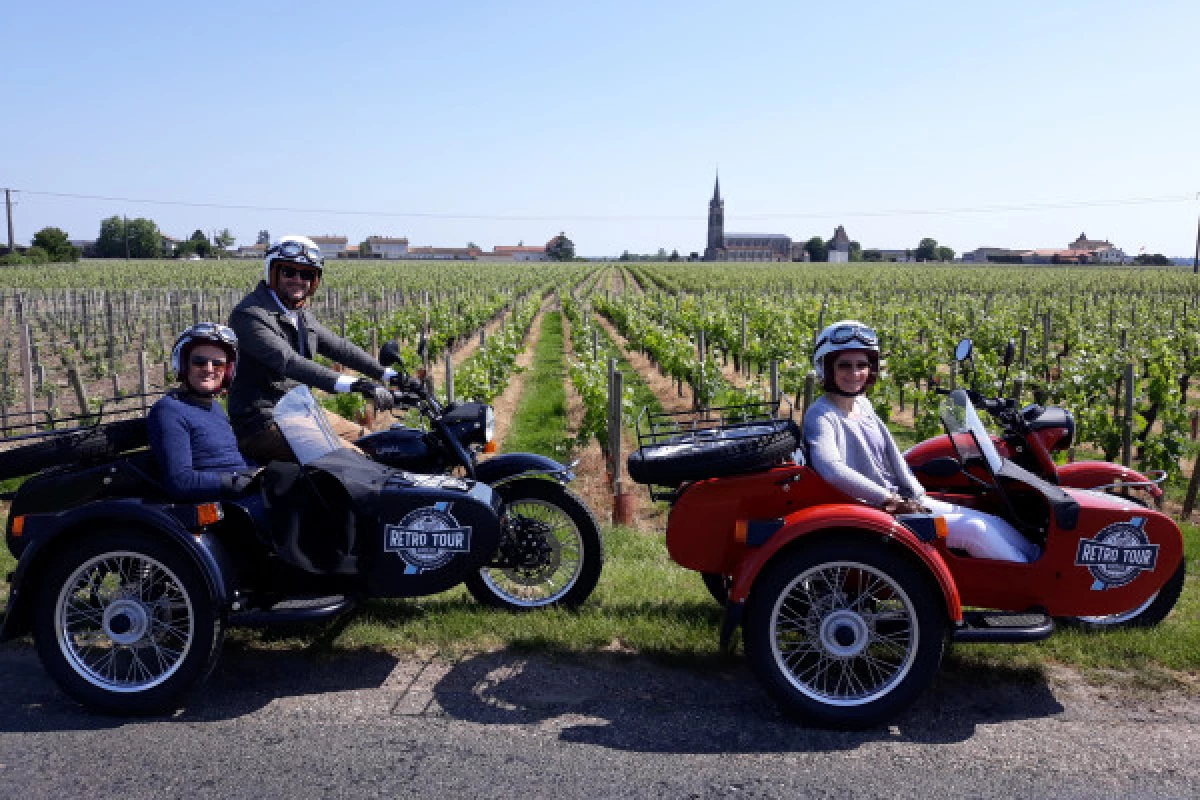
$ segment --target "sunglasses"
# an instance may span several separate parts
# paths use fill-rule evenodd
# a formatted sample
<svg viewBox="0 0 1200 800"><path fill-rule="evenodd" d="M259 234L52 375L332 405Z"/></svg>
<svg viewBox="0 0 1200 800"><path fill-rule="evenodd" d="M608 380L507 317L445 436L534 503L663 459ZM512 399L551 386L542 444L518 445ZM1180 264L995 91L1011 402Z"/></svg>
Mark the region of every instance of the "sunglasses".
<svg viewBox="0 0 1200 800"><path fill-rule="evenodd" d="M311 283L316 279L318 273L309 269L286 265L279 268L280 274L285 278L292 278L299 277L304 280Z"/></svg>
<svg viewBox="0 0 1200 800"><path fill-rule="evenodd" d="M224 369L228 364L228 360L224 358L210 358L198 355L192 355L189 360L190 365L194 367L204 368L211 365L213 368Z"/></svg>

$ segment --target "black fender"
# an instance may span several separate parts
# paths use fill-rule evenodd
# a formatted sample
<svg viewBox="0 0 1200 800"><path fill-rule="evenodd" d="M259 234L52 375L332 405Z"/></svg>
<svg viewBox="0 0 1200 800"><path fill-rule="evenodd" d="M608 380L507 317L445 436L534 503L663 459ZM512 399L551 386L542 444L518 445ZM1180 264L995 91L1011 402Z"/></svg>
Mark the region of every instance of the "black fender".
<svg viewBox="0 0 1200 800"><path fill-rule="evenodd" d="M217 608L226 609L230 598L229 580L233 575L230 558L218 540L201 529L190 530L186 520L194 521L196 506L149 504L133 499L99 501L56 514L26 514L22 538L26 541L11 579L7 609L0 627L0 643L28 633L31 625L30 612L38 580L45 567L64 542L86 535L88 529L100 526L127 525L163 535L175 543L191 557L205 579L209 592Z"/></svg>
<svg viewBox="0 0 1200 800"><path fill-rule="evenodd" d="M476 479L494 488L518 479L530 477L557 480L566 484L575 478L570 467L548 457L532 453L506 453L478 462L475 469Z"/></svg>

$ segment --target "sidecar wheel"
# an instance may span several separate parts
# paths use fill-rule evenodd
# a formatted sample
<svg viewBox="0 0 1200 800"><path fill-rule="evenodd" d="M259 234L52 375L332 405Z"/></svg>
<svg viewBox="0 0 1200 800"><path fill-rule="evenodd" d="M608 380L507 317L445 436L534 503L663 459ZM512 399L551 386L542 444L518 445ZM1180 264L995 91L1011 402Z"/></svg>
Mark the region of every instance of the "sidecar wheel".
<svg viewBox="0 0 1200 800"><path fill-rule="evenodd" d="M1109 615L1073 617L1063 618L1063 622L1088 630L1112 630L1124 628L1141 628L1152 627L1160 623L1170 612L1177 602L1182 591L1185 579L1186 558L1163 587L1143 604L1126 612Z"/></svg>
<svg viewBox="0 0 1200 800"><path fill-rule="evenodd" d="M505 504L505 526L497 561L468 576L466 586L476 600L489 606L514 611L524 611L552 606L574 609L586 600L597 584L603 564L603 542L599 526L589 507L575 494L559 483L535 479L521 481L497 488Z"/></svg>
<svg viewBox="0 0 1200 800"><path fill-rule="evenodd" d="M859 729L877 725L909 705L930 683L939 667L944 647L947 616L940 592L921 568L876 541L848 536L801 545L769 566L757 580L747 605L744 635L747 659L767 690L789 715L825 728Z"/></svg>
<svg viewBox="0 0 1200 800"><path fill-rule="evenodd" d="M223 640L222 622L200 571L190 559L169 542L156 540L153 534L105 529L72 544L48 566L39 585L32 629L39 657L48 673L69 696L91 710L114 715L141 715L172 710L185 691L212 671Z"/></svg>

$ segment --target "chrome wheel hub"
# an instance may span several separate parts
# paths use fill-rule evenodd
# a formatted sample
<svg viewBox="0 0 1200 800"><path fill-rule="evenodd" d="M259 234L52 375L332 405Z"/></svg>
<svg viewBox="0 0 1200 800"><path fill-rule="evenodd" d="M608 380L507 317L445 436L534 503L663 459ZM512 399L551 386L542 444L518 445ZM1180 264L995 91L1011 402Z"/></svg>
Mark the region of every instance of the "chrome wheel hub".
<svg viewBox="0 0 1200 800"><path fill-rule="evenodd" d="M127 646L134 645L145 636L149 627L149 616L144 606L139 602L129 599L122 599L114 602L105 609L102 621L102 630L116 645Z"/></svg>
<svg viewBox="0 0 1200 800"><path fill-rule="evenodd" d="M838 610L825 617L820 626L820 640L823 647L835 658L854 658L864 651L869 641L871 632L866 621L857 613L847 610Z"/></svg>

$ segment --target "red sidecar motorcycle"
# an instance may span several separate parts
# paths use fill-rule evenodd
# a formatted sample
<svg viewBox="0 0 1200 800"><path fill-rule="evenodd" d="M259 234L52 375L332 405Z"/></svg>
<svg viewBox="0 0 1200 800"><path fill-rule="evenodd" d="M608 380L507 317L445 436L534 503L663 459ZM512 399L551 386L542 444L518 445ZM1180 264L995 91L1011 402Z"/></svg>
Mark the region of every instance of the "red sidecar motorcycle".
<svg viewBox="0 0 1200 800"><path fill-rule="evenodd" d="M672 559L689 569L731 577L721 645L741 626L748 660L769 693L791 714L821 726L855 729L879 724L910 704L934 678L947 640L974 642L1028 642L1048 637L1054 630L1053 616L1111 615L1142 605L1185 571L1181 530L1169 517L1116 496L1053 485L999 455L964 390L950 392L940 414L961 469L984 472L986 486L968 495L945 495L945 499L1001 515L1044 550L1039 560L1026 564L972 558L946 547L944 520L932 515L893 516L842 495L804 463L797 426L768 406L754 418L746 407L710 410L715 421L681 420L680 415L644 415L639 422L640 449L629 458L629 474L635 481L672 488L664 496L672 502L665 540ZM782 444L789 441L796 454L780 463Z"/></svg>

